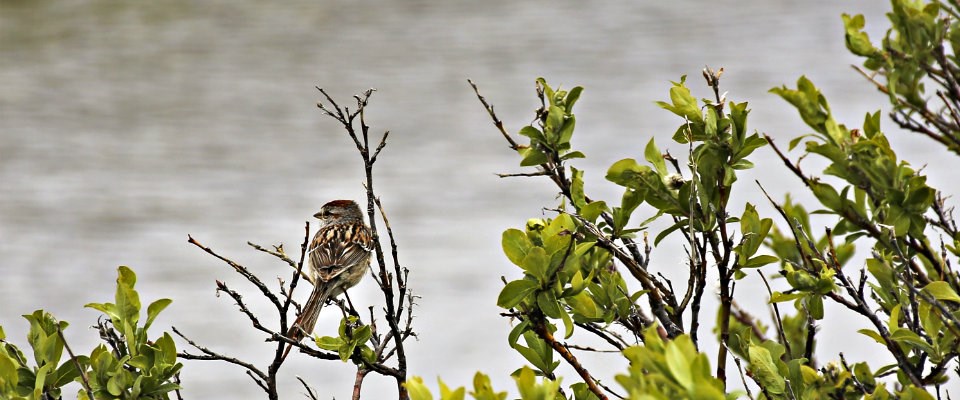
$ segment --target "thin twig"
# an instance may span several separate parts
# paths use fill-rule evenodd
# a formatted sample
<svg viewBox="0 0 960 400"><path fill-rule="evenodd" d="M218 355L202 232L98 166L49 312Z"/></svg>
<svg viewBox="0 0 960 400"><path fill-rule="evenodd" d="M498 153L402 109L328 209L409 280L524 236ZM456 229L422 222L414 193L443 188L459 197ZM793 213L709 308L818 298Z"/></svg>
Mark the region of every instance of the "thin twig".
<svg viewBox="0 0 960 400"><path fill-rule="evenodd" d="M180 375L181 372L177 372L174 376L174 381L178 386L182 386ZM173 391L175 392L175 393L178 400L183 400L181 393L181 388L179 387Z"/></svg>
<svg viewBox="0 0 960 400"><path fill-rule="evenodd" d="M473 89L478 99L482 104L490 116L494 123L494 124L509 144L511 149L516 150L520 147L505 129L502 121L497 116L492 105L488 104L485 98L481 95L477 86L472 80L468 79L468 82Z"/></svg>
<svg viewBox="0 0 960 400"><path fill-rule="evenodd" d="M246 242L252 247L257 250L273 255L285 262L295 270L297 271L299 276L312 284L315 284L314 278L302 270L302 264L292 260L286 254L282 252L282 245L276 248L280 250L271 250L252 242ZM309 221L307 224L307 229L309 232ZM289 291L287 295L293 295Z"/></svg>
<svg viewBox="0 0 960 400"><path fill-rule="evenodd" d="M78 371L79 374L82 380L83 387L87 393L89 399L94 399L94 395L89 382L86 372L73 352L66 339L63 333L59 322L53 321L56 326L58 335L63 343L65 348Z"/></svg>
<svg viewBox="0 0 960 400"><path fill-rule="evenodd" d="M806 309L806 305L803 306L806 314L807 329L807 333L804 351L804 356L807 360L808 365L811 367L816 368L816 364L813 358L816 343L815 336L818 328L813 317L810 312Z"/></svg>
<svg viewBox="0 0 960 400"><path fill-rule="evenodd" d="M495 175L501 178L518 177L530 177L547 176L549 175L548 171L542 170L537 172L531 173L498 173Z"/></svg>
<svg viewBox="0 0 960 400"><path fill-rule="evenodd" d="M600 353L621 353L622 350L616 349L618 350L605 350L597 349L592 347L573 344L564 343L563 345L569 349L573 349L582 351Z"/></svg>
<svg viewBox="0 0 960 400"><path fill-rule="evenodd" d="M851 369L846 360L843 352L840 352L839 355L841 360L841 364L845 370L849 373L855 386L862 394L866 395L870 394L866 388L863 383L861 383L852 369Z"/></svg>
<svg viewBox="0 0 960 400"><path fill-rule="evenodd" d="M296 376L297 379L307 391L307 395L310 399L314 400L318 400L317 394L314 392L313 388L308 385L303 379L302 377L298 376Z"/></svg>
<svg viewBox="0 0 960 400"><path fill-rule="evenodd" d="M269 290L265 284L245 267L237 263L218 254L208 247L205 246L193 238L192 236L188 235L188 242L198 247L231 266L234 270L260 289L261 293L275 305L278 309L283 307L277 296Z"/></svg>
<svg viewBox="0 0 960 400"><path fill-rule="evenodd" d="M617 333L608 331L604 328L592 323L587 323L575 322L575 325L584 329L596 335L620 351L621 351L632 344L628 343Z"/></svg>
<svg viewBox="0 0 960 400"><path fill-rule="evenodd" d="M786 353L792 357L792 352L789 340L787 340L782 322L782 317L779 310L778 304L774 302L770 302L774 311L777 327L778 335L782 343L785 347ZM772 291L768 281L762 271L757 270L758 275L760 276L767 290L769 298L772 300Z"/></svg>
<svg viewBox="0 0 960 400"><path fill-rule="evenodd" d="M215 352L194 342L181 333L176 327L172 327L173 332L182 338L190 345L203 353L205 355L199 355L183 352L178 352L178 357L193 360L216 360L228 362L245 368L248 372L253 374L261 380L267 380L267 375L251 363L246 362L233 357L226 356ZM266 391L266 387L261 387Z"/></svg>
<svg viewBox="0 0 960 400"><path fill-rule="evenodd" d="M739 357L732 357L736 366L737 366L741 379L744 388L748 396L751 400L755 399L750 389L748 384L747 384L743 368L742 369L741 361Z"/></svg>
<svg viewBox="0 0 960 400"><path fill-rule="evenodd" d="M584 368L573 354L562 344L557 341L547 327L543 321L532 323L531 326L536 334L556 351L580 376L589 389L601 400L606 400L607 398L604 392L597 384L595 380L588 371Z"/></svg>

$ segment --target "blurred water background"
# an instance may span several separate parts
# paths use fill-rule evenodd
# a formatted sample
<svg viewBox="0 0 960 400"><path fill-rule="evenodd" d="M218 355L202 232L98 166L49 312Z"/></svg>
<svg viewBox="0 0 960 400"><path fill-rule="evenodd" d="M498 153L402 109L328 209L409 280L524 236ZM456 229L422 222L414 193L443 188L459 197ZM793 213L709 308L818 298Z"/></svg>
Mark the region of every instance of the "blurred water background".
<svg viewBox="0 0 960 400"><path fill-rule="evenodd" d="M668 83L687 73L696 96L710 96L699 75L704 65L726 68L722 86L731 100L751 102L750 128L771 134L782 143L806 131L794 110L766 90L806 75L823 89L840 120L857 126L866 112L888 108L884 98L848 67L858 61L844 49L840 13L865 13L873 39L885 30L885 2L749 0L584 3L573 1L238 1L0 1L0 305L0 323L14 342L25 346L26 323L20 316L41 307L74 324L67 332L74 349L91 349L97 337L90 327L98 314L82 304L112 300L116 266L129 265L138 272L142 299L169 297L175 301L154 326L163 330L172 325L215 350L264 365L271 349L227 299L214 297L215 278L247 292L257 312L269 311L228 267L185 242L188 233L264 277L289 276L283 265L245 245L249 241L298 248L304 221L330 198L362 198L362 170L352 142L316 109L318 84L343 101L367 87L377 87L368 116L376 132L391 130L391 140L377 167L377 185L399 239L401 262L411 269L411 286L420 298L415 325L420 340L409 342L410 374L467 385L477 369L491 374L498 389L514 388L508 374L523 362L505 343L509 325L494 304L502 275L516 276L499 247L501 231L542 214L541 207L555 204L554 188L543 179L500 180L494 172L519 172L518 159L506 147L465 81L473 78L513 132L530 121L536 102L532 84L539 75L556 85L587 87L578 106L578 130L573 143L589 156L575 164L587 171L587 191L597 198L619 199L619 190L601 179L610 163L624 157L642 157L642 147L653 134L662 148L682 155L686 150L668 139L680 122L652 102L667 98ZM185 398L260 398L259 390L239 368L221 363L185 362ZM844 350L849 360L867 359L875 368L891 360L876 357L882 348L856 331L846 310L829 306L816 357L825 363ZM295 355L285 368L284 398L298 398L302 390L292 376L301 375L327 397L349 398L354 368L337 362L315 362ZM885 129L905 160L925 167L932 184L954 194L960 187L950 177L952 158L931 142L899 131L885 118ZM742 176L739 202L750 201L774 216L752 181L757 178L777 198L803 189L766 147L753 156L758 168ZM653 252L653 267L675 278L685 274L680 243L664 243ZM396 391L391 381L371 375L365 388L366 398L384 398ZM608 379L625 365L585 355L588 368ZM737 289L756 293L755 314L766 319L765 293L752 277ZM352 292L354 301L365 305L377 301L374 283L365 281ZM318 325L321 334L333 334L339 316L325 312ZM708 307L704 319L711 322L714 308Z"/></svg>

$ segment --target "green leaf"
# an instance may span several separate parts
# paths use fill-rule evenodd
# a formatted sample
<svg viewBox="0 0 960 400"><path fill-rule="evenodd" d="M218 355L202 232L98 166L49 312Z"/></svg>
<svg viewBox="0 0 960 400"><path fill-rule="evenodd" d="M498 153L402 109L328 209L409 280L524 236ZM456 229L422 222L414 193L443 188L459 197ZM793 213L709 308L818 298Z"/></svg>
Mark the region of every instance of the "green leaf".
<svg viewBox="0 0 960 400"><path fill-rule="evenodd" d="M573 400L599 400L599 398L592 392L587 384L583 382L579 382L570 386L573 393Z"/></svg>
<svg viewBox="0 0 960 400"><path fill-rule="evenodd" d="M549 236L560 235L565 236L576 229L576 224L574 221L573 217L566 213L561 213L551 220L547 227L544 229L543 234Z"/></svg>
<svg viewBox="0 0 960 400"><path fill-rule="evenodd" d="M583 171L571 167L571 182L570 193L572 202L578 210L586 205L584 190Z"/></svg>
<svg viewBox="0 0 960 400"><path fill-rule="evenodd" d="M548 317L557 319L561 318L563 312L557 299L552 291L540 291L537 296L537 307Z"/></svg>
<svg viewBox="0 0 960 400"><path fill-rule="evenodd" d="M123 392L126 386L122 384L122 380L123 374L111 376L107 382L107 389L108 393L118 398Z"/></svg>
<svg viewBox="0 0 960 400"><path fill-rule="evenodd" d="M410 396L411 400L433 400L433 397L428 388L423 384L423 380L418 376L413 376L404 383L404 386L407 390Z"/></svg>
<svg viewBox="0 0 960 400"><path fill-rule="evenodd" d="M315 339L315 344L320 348L326 350L333 351L337 351L345 343L342 339L338 337L325 336Z"/></svg>
<svg viewBox="0 0 960 400"><path fill-rule="evenodd" d="M785 86L771 89L770 92L778 95L796 107L805 123L834 144L839 143L836 139L829 135L827 127L828 120L833 120L826 105L826 101L819 91L809 79L802 75L797 82L797 90L790 89Z"/></svg>
<svg viewBox="0 0 960 400"><path fill-rule="evenodd" d="M829 209L839 213L842 210L843 200L837 191L830 185L814 181L810 181L810 188L813 193L822 204Z"/></svg>
<svg viewBox="0 0 960 400"><path fill-rule="evenodd" d="M654 243L655 246L670 234L675 231L679 229L687 227L688 220L684 219L676 223L664 230L656 236Z"/></svg>
<svg viewBox="0 0 960 400"><path fill-rule="evenodd" d="M119 266L118 271L117 286L115 298L116 304L116 309L120 317L122 322L128 323L131 327L135 327L139 319L139 314L141 307L138 293L134 289L136 281L136 275L132 270L124 266Z"/></svg>
<svg viewBox="0 0 960 400"><path fill-rule="evenodd" d="M553 104L555 96L554 90L548 85L543 77L539 77L536 81L539 87L542 88L546 99L550 102L548 103Z"/></svg>
<svg viewBox="0 0 960 400"><path fill-rule="evenodd" d="M520 372L515 374L514 378L516 381L521 400L522 399L540 399L540 398L535 391L536 389L535 375L534 371L525 366L519 371Z"/></svg>
<svg viewBox="0 0 960 400"><path fill-rule="evenodd" d="M513 308L519 304L531 293L537 289L539 285L535 281L524 279L511 281L502 289L498 297L497 305L505 309Z"/></svg>
<svg viewBox="0 0 960 400"><path fill-rule="evenodd" d="M938 300L945 301L950 301L960 303L960 296L951 288L947 282L943 281L933 281L921 290Z"/></svg>
<svg viewBox="0 0 960 400"><path fill-rule="evenodd" d="M755 133L745 139L744 143L742 143L739 149L734 156L734 160L747 161L742 159L750 155L755 150L759 148L768 144L767 140Z"/></svg>
<svg viewBox="0 0 960 400"><path fill-rule="evenodd" d="M572 296L578 294L583 291L586 287L586 282L581 271L577 270L574 274L570 281L570 287L568 292L566 289L561 297Z"/></svg>
<svg viewBox="0 0 960 400"><path fill-rule="evenodd" d="M768 264L774 263L780 260L778 257L769 255L761 255L752 258L748 260L746 264L741 267L744 268L758 268Z"/></svg>
<svg viewBox="0 0 960 400"><path fill-rule="evenodd" d="M176 345L172 337L169 333L165 332L156 342L157 346L160 350L161 361L171 365L175 364L177 355L176 349Z"/></svg>
<svg viewBox="0 0 960 400"><path fill-rule="evenodd" d="M538 352L531 348L518 345L513 348L524 357L532 365L538 369L542 371L546 371L550 369L550 365L543 360Z"/></svg>
<svg viewBox="0 0 960 400"><path fill-rule="evenodd" d="M751 263L747 260L756 253L766 238L772 226L772 219L766 218L761 220L753 204L747 203L743 214L740 220L741 230L743 233L743 238L740 245L736 249L738 256L738 262L744 267ZM766 260L761 259L757 261L758 263ZM764 265L760 264L756 266Z"/></svg>
<svg viewBox="0 0 960 400"><path fill-rule="evenodd" d="M564 161L572 159L585 158L586 158L585 154L580 151L574 151L563 154L560 158L560 159Z"/></svg>
<svg viewBox="0 0 960 400"><path fill-rule="evenodd" d="M748 102L738 103L732 102L729 102L730 118L733 124L735 137L742 138L746 136L747 122L747 115L751 112L747 108Z"/></svg>
<svg viewBox="0 0 960 400"><path fill-rule="evenodd" d="M542 143L547 142L542 132L538 129L532 126L527 126L522 128L519 132L520 135L530 138L532 143L538 142Z"/></svg>
<svg viewBox="0 0 960 400"><path fill-rule="evenodd" d="M791 140L788 144L788 150L793 150L800 141L807 137L815 136L817 135L811 134L806 134L797 137Z"/></svg>
<svg viewBox="0 0 960 400"><path fill-rule="evenodd" d="M939 317L938 313L933 311L933 307L928 303L924 302L919 304L919 316L923 329L927 332L939 332L943 325L944 321ZM947 339L945 336L943 339Z"/></svg>
<svg viewBox="0 0 960 400"><path fill-rule="evenodd" d="M872 138L880 133L880 112L879 110L872 114L867 113L863 124L864 134L867 138Z"/></svg>
<svg viewBox="0 0 960 400"><path fill-rule="evenodd" d="M507 396L507 392L495 392L487 375L477 372L474 377L473 381L474 389L470 394L476 400L504 400Z"/></svg>
<svg viewBox="0 0 960 400"><path fill-rule="evenodd" d="M73 381L80 376L80 372L77 367L77 363L81 363L87 358L84 356L78 356L76 362L72 358L65 361L60 365L52 375L55 379L50 385L55 388L59 388ZM2 393L2 389L0 389L0 393ZM1 372L0 376L3 376Z"/></svg>
<svg viewBox="0 0 960 400"><path fill-rule="evenodd" d="M120 316L117 314L115 305L111 303L88 303L83 307L95 309L105 314L113 320L119 320Z"/></svg>
<svg viewBox="0 0 960 400"><path fill-rule="evenodd" d="M377 363L377 356L371 348L366 345L362 345L360 349L362 360L368 363Z"/></svg>
<svg viewBox="0 0 960 400"><path fill-rule="evenodd" d="M924 353L933 356L937 353L936 350L916 333L904 328L897 328L891 332L890 339L900 343L905 343L920 350Z"/></svg>
<svg viewBox="0 0 960 400"><path fill-rule="evenodd" d="M572 113L573 106L578 100L584 88L580 86L576 86L569 91L566 96L565 101L566 109L567 113Z"/></svg>
<svg viewBox="0 0 960 400"><path fill-rule="evenodd" d="M508 343L511 347L515 347L520 336L528 330L530 323L528 319L526 319L512 329L508 336Z"/></svg>
<svg viewBox="0 0 960 400"><path fill-rule="evenodd" d="M575 314L575 316L592 320L603 318L603 314L599 309L596 303L591 296L588 295L587 292L580 292L579 294L566 298L565 300Z"/></svg>
<svg viewBox="0 0 960 400"><path fill-rule="evenodd" d="M923 388L919 388L914 386L908 386L910 387L905 387L901 393L899 393L900 397L899 398L903 400L936 400L933 395L928 392Z"/></svg>
<svg viewBox="0 0 960 400"><path fill-rule="evenodd" d="M862 31L865 25L865 21L864 16L859 14L851 17L850 15L843 13L842 18L845 29L845 39L847 48L854 54L865 57L870 57L877 54L879 50L873 46L867 34Z"/></svg>
<svg viewBox="0 0 960 400"><path fill-rule="evenodd" d="M801 298L808 294L801 292L797 292L786 294L776 291L774 291L770 299L770 303L778 303L782 302L791 301Z"/></svg>
<svg viewBox="0 0 960 400"><path fill-rule="evenodd" d="M645 155L645 159L653 165L658 173L662 176L668 175L668 173L664 159L662 154L656 145L654 138L651 138L646 146L644 154Z"/></svg>
<svg viewBox="0 0 960 400"><path fill-rule="evenodd" d="M372 336L372 331L370 325L363 325L354 330L352 336L353 340L358 343L364 343L369 340Z"/></svg>
<svg viewBox="0 0 960 400"><path fill-rule="evenodd" d="M438 378L438 382L440 391L440 400L463 400L465 397L465 387L460 387L455 390L451 391L447 386L442 380Z"/></svg>
<svg viewBox="0 0 960 400"><path fill-rule="evenodd" d="M343 362L347 362L353 354L357 344L352 341L344 342L344 345L337 349L339 357Z"/></svg>
<svg viewBox="0 0 960 400"><path fill-rule="evenodd" d="M533 247L525 256L521 264L521 268L534 277L537 278L540 283L546 283L547 281L546 273L549 266L549 258L544 248L540 247Z"/></svg>
<svg viewBox="0 0 960 400"><path fill-rule="evenodd" d="M705 107L706 111L704 121L704 132L707 137L716 137L718 130L718 123L716 111L714 107Z"/></svg>
<svg viewBox="0 0 960 400"><path fill-rule="evenodd" d="M574 324L569 314L561 309L560 315L565 329L564 339L569 339L572 335L574 331Z"/></svg>
<svg viewBox="0 0 960 400"><path fill-rule="evenodd" d="M133 270L126 266L118 266L118 276L117 283L132 288L136 285L136 275Z"/></svg>
<svg viewBox="0 0 960 400"><path fill-rule="evenodd" d="M775 395L784 395L786 387L784 378L780 374L772 358L770 353L766 348L755 345L750 345L748 351L750 364L749 368L765 391Z"/></svg>
<svg viewBox="0 0 960 400"><path fill-rule="evenodd" d="M154 320L162 310L163 310L172 303L173 300L164 298L165 299L159 299L153 302L148 306L147 315L148 317L144 327L145 330L149 328Z"/></svg>
<svg viewBox="0 0 960 400"><path fill-rule="evenodd" d="M502 245L504 253L513 264L522 267L522 263L526 255L533 246L525 232L515 229L508 229L502 233Z"/></svg>
<svg viewBox="0 0 960 400"><path fill-rule="evenodd" d="M558 134L558 144L562 149L564 144L568 145L572 137L575 128L576 122L576 116L570 115L563 123Z"/></svg>
<svg viewBox="0 0 960 400"><path fill-rule="evenodd" d="M549 106L548 113L545 125L544 133L547 138L548 143L553 144L560 143L557 139L559 136L559 130L564 122L565 111L555 106Z"/></svg>
<svg viewBox="0 0 960 400"><path fill-rule="evenodd" d="M824 313L823 298L817 295L813 295L806 297L807 304L811 317L816 320L820 320L824 318Z"/></svg>
<svg viewBox="0 0 960 400"><path fill-rule="evenodd" d="M878 343L885 345L886 343L881 335L877 332L873 330L869 329L861 329L857 331L857 332L867 336L873 339Z"/></svg>
<svg viewBox="0 0 960 400"><path fill-rule="evenodd" d="M633 159L628 158L615 162L607 171L606 179L618 185L638 189L640 186L640 177L643 172L651 171L650 167L640 165Z"/></svg>
<svg viewBox="0 0 960 400"><path fill-rule="evenodd" d="M607 211L608 207L604 201L594 201L584 205L584 206L579 209L580 216L587 220L591 222L595 222L603 212Z"/></svg>
<svg viewBox="0 0 960 400"><path fill-rule="evenodd" d="M700 109L695 98L691 94L688 88L684 86L683 82L685 77L681 77L681 82L675 84L669 91L672 104L664 102L656 102L659 106L670 111L679 116L687 119L693 122L702 122L702 116L700 113Z"/></svg>
<svg viewBox="0 0 960 400"><path fill-rule="evenodd" d="M678 345L674 342L669 342L666 347L665 352L665 358L667 366L671 374L684 389L688 392L692 392L694 388L694 382L691 370L691 366Z"/></svg>
<svg viewBox="0 0 960 400"><path fill-rule="evenodd" d="M12 390L16 387L19 381L19 376L17 372L18 364L15 359L8 355L4 352L0 350L0 395L6 387Z"/></svg>
<svg viewBox="0 0 960 400"><path fill-rule="evenodd" d="M543 164L548 161L547 157L544 153L537 149L532 147L517 150L523 158L521 161L520 166L535 166Z"/></svg>

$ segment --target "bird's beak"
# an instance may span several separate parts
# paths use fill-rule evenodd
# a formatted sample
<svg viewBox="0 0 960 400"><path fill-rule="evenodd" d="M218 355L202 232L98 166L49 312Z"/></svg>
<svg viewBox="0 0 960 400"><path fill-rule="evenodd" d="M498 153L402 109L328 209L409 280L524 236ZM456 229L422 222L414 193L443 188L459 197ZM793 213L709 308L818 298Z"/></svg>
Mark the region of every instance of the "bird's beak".
<svg viewBox="0 0 960 400"><path fill-rule="evenodd" d="M318 219L321 219L321 212L317 212L319 213L315 213L313 216Z"/></svg>

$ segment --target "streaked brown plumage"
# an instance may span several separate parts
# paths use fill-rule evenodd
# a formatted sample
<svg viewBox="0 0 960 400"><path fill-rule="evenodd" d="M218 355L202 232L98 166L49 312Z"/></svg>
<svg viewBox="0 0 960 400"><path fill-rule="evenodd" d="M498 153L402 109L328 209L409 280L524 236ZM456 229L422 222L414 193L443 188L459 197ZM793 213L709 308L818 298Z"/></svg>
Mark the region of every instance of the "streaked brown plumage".
<svg viewBox="0 0 960 400"><path fill-rule="evenodd" d="M334 200L326 204L314 216L320 220L320 228L314 236L308 249L309 271L315 285L300 315L287 333L288 338L298 341L313 331L321 309L328 299L337 296L358 283L365 275L368 267L373 243L372 233L363 220L363 215L356 202L349 200ZM291 346L285 351L284 358L290 350Z"/></svg>

